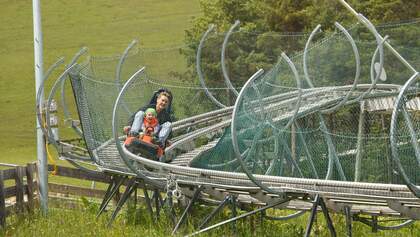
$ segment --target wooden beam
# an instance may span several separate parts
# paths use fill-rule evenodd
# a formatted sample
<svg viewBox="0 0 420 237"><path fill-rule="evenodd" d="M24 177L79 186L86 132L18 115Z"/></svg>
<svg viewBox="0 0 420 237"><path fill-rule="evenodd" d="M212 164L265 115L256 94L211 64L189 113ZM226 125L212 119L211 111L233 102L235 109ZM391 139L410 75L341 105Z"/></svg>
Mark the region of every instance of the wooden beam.
<svg viewBox="0 0 420 237"><path fill-rule="evenodd" d="M0 226L3 228L7 227L6 226L6 211L5 200L4 185L3 177L4 171L0 170Z"/></svg>
<svg viewBox="0 0 420 237"><path fill-rule="evenodd" d="M53 183L49 183L48 185L50 192L63 194L81 196L100 198L101 198L105 195L105 191L96 189L80 187L76 186L60 184Z"/></svg>
<svg viewBox="0 0 420 237"><path fill-rule="evenodd" d="M35 186L34 177L34 173L36 169L36 165L32 163L28 164L27 164L26 170L27 182L27 187L26 191L27 193L28 207L28 211L31 212L33 211L34 205L34 192L36 188Z"/></svg>
<svg viewBox="0 0 420 237"><path fill-rule="evenodd" d="M26 189L24 184L23 181L23 177L24 177L26 172L24 167L19 167L21 166L17 167L16 168L16 176L15 180L16 188L16 200L17 210L18 212L22 212L23 210L24 194Z"/></svg>
<svg viewBox="0 0 420 237"><path fill-rule="evenodd" d="M12 169L10 169L2 170L3 174L3 180L8 180L17 178L16 177L16 169L14 168Z"/></svg>
<svg viewBox="0 0 420 237"><path fill-rule="evenodd" d="M68 177L72 178L81 179L100 182L107 183L111 182L111 176L98 171L93 171L87 172L79 169L71 168L67 167L57 166L57 175L60 176ZM51 165L48 165L48 170L51 171L55 168Z"/></svg>

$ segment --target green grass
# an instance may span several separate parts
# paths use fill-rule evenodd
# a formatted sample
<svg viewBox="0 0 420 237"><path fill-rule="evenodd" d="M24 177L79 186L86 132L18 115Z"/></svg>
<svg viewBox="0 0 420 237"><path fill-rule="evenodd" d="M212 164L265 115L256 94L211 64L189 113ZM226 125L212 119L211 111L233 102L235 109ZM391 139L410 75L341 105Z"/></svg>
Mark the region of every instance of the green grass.
<svg viewBox="0 0 420 237"><path fill-rule="evenodd" d="M105 213L98 219L94 218L99 205L82 198L82 204L75 209L50 208L48 218L43 218L38 211L34 214L26 218L15 216L8 218L8 226L0 235L9 236L118 236L169 236L172 230L173 225L168 217L163 212L157 224L152 222L149 214L143 205L134 210L132 202L129 209L125 209L118 215L116 220L111 228L105 227L110 216L110 213ZM253 216L237 221L237 236L279 236L288 237L303 236L308 218L308 213L298 218L286 221L266 221L262 224L258 215ZM416 236L420 223L415 224L397 231L380 231L373 234L370 228L362 224L355 222L353 224L353 236L358 236L368 237L375 236L412 237ZM196 227L211 210L211 208L200 206L194 206L192 214L186 223L180 228L177 236L182 236L186 234L190 234L197 230ZM313 227L311 236L330 236L321 213L319 213L318 218ZM222 227L214 229L200 236L235 236L231 223ZM337 236L346 236L346 226L343 216L333 215L334 223L337 232ZM226 209L209 224L213 224L227 219L231 216L231 212ZM284 214L288 211L274 211L278 214ZM181 209L177 209L179 218Z"/></svg>
<svg viewBox="0 0 420 237"><path fill-rule="evenodd" d="M58 1L46 0L41 2L42 22L44 46L44 71L61 56L65 56L66 62L83 46L88 46L90 55L113 55L121 53L133 39L139 39L140 47L153 48L182 44L185 30L189 28L192 18L201 15L198 0L129 0L125 1L117 0L89 1L76 0L72 1ZM0 25L0 63L1 67L0 82L0 162L22 164L36 160L35 97L35 84L33 64L33 59L32 1L2 1L0 5L1 20ZM54 74L48 82L54 81L58 74Z"/></svg>

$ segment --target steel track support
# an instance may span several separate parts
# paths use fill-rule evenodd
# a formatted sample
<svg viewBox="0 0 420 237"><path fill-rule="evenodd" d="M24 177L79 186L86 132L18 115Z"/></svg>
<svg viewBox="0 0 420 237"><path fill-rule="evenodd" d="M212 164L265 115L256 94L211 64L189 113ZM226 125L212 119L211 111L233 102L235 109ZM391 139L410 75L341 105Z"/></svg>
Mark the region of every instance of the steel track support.
<svg viewBox="0 0 420 237"><path fill-rule="evenodd" d="M231 214L233 219L234 218L237 216L237 212L236 205L237 207L236 201L236 197L235 195L231 195L230 199L230 203L232 214ZM237 233L237 223L238 222L234 221L232 223L232 229L235 234Z"/></svg>
<svg viewBox="0 0 420 237"><path fill-rule="evenodd" d="M318 206L318 195L317 195L314 200L310 215L309 219L305 233L305 237L309 237L312 229L313 224L315 220Z"/></svg>
<svg viewBox="0 0 420 237"><path fill-rule="evenodd" d="M328 208L327 208L325 203L323 199L321 198L319 198L320 202L320 205L322 209L323 213L327 223L327 225L330 231L331 236L335 237L336 236L336 232L329 214Z"/></svg>
<svg viewBox="0 0 420 237"><path fill-rule="evenodd" d="M344 207L345 217L346 215L346 221L347 235L348 237L352 237L352 219L353 219L351 215L351 210L349 206L345 206L347 207Z"/></svg>
<svg viewBox="0 0 420 237"><path fill-rule="evenodd" d="M331 236L336 237L336 232L331 219L327 208L322 198L317 194L314 201L309 220L305 233L305 237L309 237L312 229L313 223L316 217L318 206L320 206L324 215L324 217L327 223L327 226L330 232Z"/></svg>
<svg viewBox="0 0 420 237"><path fill-rule="evenodd" d="M261 229L264 229L264 222L266 214L266 211L265 210L260 212L260 217L259 215L260 219L260 223Z"/></svg>
<svg viewBox="0 0 420 237"><path fill-rule="evenodd" d="M152 200L153 198L155 206L156 212L155 210L156 214L156 220L158 220L160 216L160 212L161 208L163 205L164 204L160 193L158 189L155 189L153 193Z"/></svg>
<svg viewBox="0 0 420 237"><path fill-rule="evenodd" d="M377 233L378 231L378 217L376 216L372 216L372 231L373 233Z"/></svg>
<svg viewBox="0 0 420 237"><path fill-rule="evenodd" d="M188 214L192 208L193 205L198 198L200 194L201 190L202 192L203 186L201 185L199 185L197 189L195 191L189 203L182 214L178 222L174 228L172 232L172 235L174 235L186 219Z"/></svg>
<svg viewBox="0 0 420 237"><path fill-rule="evenodd" d="M251 211L235 217L229 219L201 230L195 232L189 235L187 235L188 237L193 236L206 232L210 230L221 226L232 222L236 222L238 220L258 213L270 208L272 208L279 205L289 201L292 199L290 198L286 198L274 203L255 210Z"/></svg>
<svg viewBox="0 0 420 237"><path fill-rule="evenodd" d="M138 193L138 189L135 189L134 192L134 205L135 215L135 219L134 223L136 223L136 220L139 220L139 211L137 211L137 206L138 196L137 198Z"/></svg>
<svg viewBox="0 0 420 237"><path fill-rule="evenodd" d="M110 184L109 185L102 202L100 206L99 210L96 216L97 219L104 211L109 203L115 195L119 189L122 184L126 181L127 177L121 177L121 178L117 176L112 176L112 179Z"/></svg>
<svg viewBox="0 0 420 237"><path fill-rule="evenodd" d="M221 202L219 204L202 222L199 226L198 229L202 229L217 213L219 213L228 202L230 199L230 195L226 196L224 200Z"/></svg>
<svg viewBox="0 0 420 237"><path fill-rule="evenodd" d="M115 185L116 185L116 179L115 181L116 177L115 176L111 176L111 182L110 182L106 191L103 199L101 204L99 208L99 210L101 210L104 208L106 201L109 197L109 196L113 190ZM97 215L97 218L99 214L100 216L100 211L99 211Z"/></svg>
<svg viewBox="0 0 420 237"><path fill-rule="evenodd" d="M128 182L128 183L124 192L121 198L118 202L116 207L109 221L108 222L108 227L110 227L111 226L113 221L122 207L130 196L137 188L138 183L137 182L136 177L132 177Z"/></svg>
<svg viewBox="0 0 420 237"><path fill-rule="evenodd" d="M138 193L136 188L134 191L134 207L136 210L137 206L137 200L139 199L137 197Z"/></svg>
<svg viewBox="0 0 420 237"><path fill-rule="evenodd" d="M172 193L170 192L168 192L166 197L163 202L165 206L166 204L167 206L167 208L163 208L166 213L171 219L174 225L176 225L177 221L176 220L176 215L173 204L173 200Z"/></svg>
<svg viewBox="0 0 420 237"><path fill-rule="evenodd" d="M148 193L148 190L145 183L144 184L144 180L142 180L142 186L144 197L146 204L147 209L150 215L153 222L155 222L155 220L152 207L152 203Z"/></svg>

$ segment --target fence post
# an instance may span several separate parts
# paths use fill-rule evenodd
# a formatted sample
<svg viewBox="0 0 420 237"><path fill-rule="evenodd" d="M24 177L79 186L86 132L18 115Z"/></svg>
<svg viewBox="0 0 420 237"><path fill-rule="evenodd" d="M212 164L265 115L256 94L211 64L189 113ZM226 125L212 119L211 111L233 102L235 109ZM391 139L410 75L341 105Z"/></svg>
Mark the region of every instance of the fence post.
<svg viewBox="0 0 420 237"><path fill-rule="evenodd" d="M0 226L4 228L6 227L6 211L5 200L4 185L3 176L3 172L4 171L0 170Z"/></svg>
<svg viewBox="0 0 420 237"><path fill-rule="evenodd" d="M28 207L28 211L31 212L33 211L34 205L34 190L35 192L34 186L34 182L33 182L35 166L33 163L28 163L26 168L27 184L27 189Z"/></svg>
<svg viewBox="0 0 420 237"><path fill-rule="evenodd" d="M17 167L16 168L16 176L15 180L16 186L16 202L17 212L19 213L23 211L24 199L24 188L23 177L25 173L24 167L19 166Z"/></svg>

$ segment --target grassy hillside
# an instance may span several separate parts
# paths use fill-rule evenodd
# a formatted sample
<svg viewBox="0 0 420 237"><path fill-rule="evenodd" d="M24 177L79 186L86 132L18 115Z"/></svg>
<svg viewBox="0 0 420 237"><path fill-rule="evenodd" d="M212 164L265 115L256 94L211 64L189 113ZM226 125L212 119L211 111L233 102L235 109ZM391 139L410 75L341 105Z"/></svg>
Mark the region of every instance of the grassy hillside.
<svg viewBox="0 0 420 237"><path fill-rule="evenodd" d="M91 55L112 55L123 51L133 38L139 39L141 47L163 47L176 44L181 44L184 36L184 30L189 28L193 17L200 15L198 0L128 0L124 1L118 0L88 1L76 0L72 1L56 0L43 0L41 8L44 43L44 71L62 55L68 61L83 46L88 46ZM0 3L0 63L1 67L0 82L0 162L17 163L25 163L36 159L35 114L35 85L33 63L34 59L33 50L32 1L13 1L7 0ZM52 77L50 81L56 80Z"/></svg>

